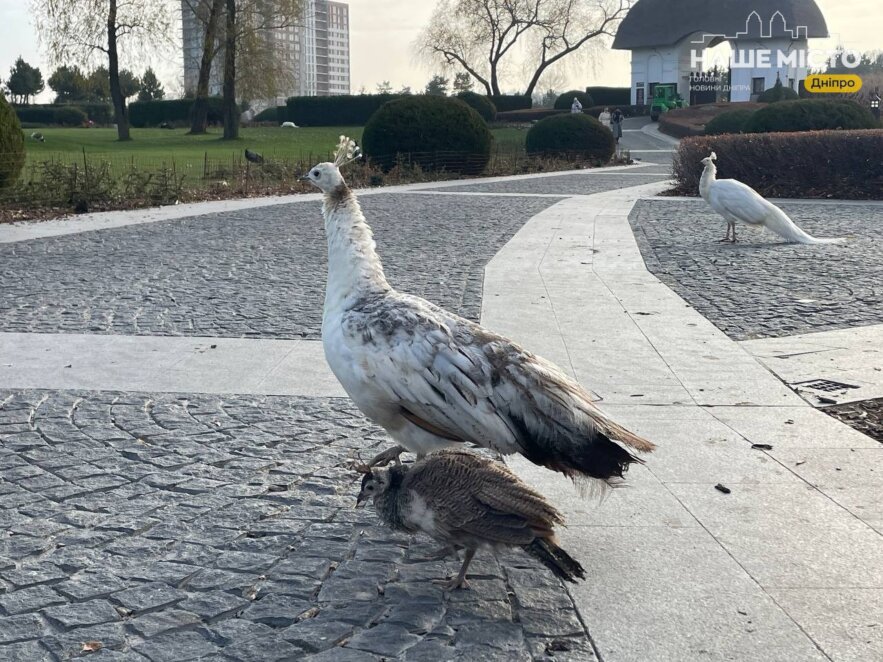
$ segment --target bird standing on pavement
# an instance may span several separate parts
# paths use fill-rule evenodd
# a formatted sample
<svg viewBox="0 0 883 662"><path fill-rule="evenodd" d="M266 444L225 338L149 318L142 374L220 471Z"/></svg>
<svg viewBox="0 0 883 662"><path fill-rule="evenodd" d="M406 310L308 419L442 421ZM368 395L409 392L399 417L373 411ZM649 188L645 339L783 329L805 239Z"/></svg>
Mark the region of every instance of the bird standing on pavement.
<svg viewBox="0 0 883 662"><path fill-rule="evenodd" d="M423 532L453 550L465 548L464 559L457 577L445 584L445 589L468 588L466 572L477 549L484 547L518 546L539 560L559 578L573 582L586 576L583 567L557 544L553 529L555 525L564 523L561 514L540 495L524 483L502 464L465 451L443 451L428 456L412 465L397 465L387 469L360 467L364 474L357 505L371 498L381 519L392 528L410 533Z"/></svg>
<svg viewBox="0 0 883 662"><path fill-rule="evenodd" d="M653 451L654 445L614 422L594 405L588 392L551 363L531 353L510 340L417 297L398 292L388 283L370 231L356 197L343 180L339 167L359 156L354 142L342 136L334 162L315 165L304 178L324 191L323 211L328 247L328 273L322 330L326 361L351 398L368 418L384 428L400 446L377 456L371 464L391 461L406 449L420 456L447 447L470 443L505 454L520 453L533 462L576 479L609 479L622 476L631 463L640 461L625 447L642 452Z"/></svg>
<svg viewBox="0 0 883 662"><path fill-rule="evenodd" d="M801 229L779 208L765 199L751 188L743 183L733 179L718 180L716 176L717 170L715 163L717 156L713 151L709 156L701 160L705 167L700 180L699 191L702 198L718 213L727 220L727 229L725 238L720 241L736 243L736 222L742 222L752 225L763 225L789 242L808 244L841 243L842 239L815 238ZM732 229L732 239L729 238Z"/></svg>

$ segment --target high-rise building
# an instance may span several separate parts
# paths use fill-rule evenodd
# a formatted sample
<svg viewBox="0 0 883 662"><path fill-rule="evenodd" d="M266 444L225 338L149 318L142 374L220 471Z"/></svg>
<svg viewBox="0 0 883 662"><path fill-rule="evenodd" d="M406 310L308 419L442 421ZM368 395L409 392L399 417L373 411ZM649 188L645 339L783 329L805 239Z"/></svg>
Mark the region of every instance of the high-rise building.
<svg viewBox="0 0 883 662"><path fill-rule="evenodd" d="M267 47L274 52L290 75L279 91L279 97L296 96L322 96L350 94L349 16L347 3L328 0L306 0L300 25L264 30L262 36ZM181 0L185 90L190 94L196 90L203 48L205 18L210 3L206 0ZM214 58L210 78L209 91L213 96L222 92L223 50L221 42L223 35L223 16L219 31L218 55ZM279 100L263 100L269 103L277 103Z"/></svg>

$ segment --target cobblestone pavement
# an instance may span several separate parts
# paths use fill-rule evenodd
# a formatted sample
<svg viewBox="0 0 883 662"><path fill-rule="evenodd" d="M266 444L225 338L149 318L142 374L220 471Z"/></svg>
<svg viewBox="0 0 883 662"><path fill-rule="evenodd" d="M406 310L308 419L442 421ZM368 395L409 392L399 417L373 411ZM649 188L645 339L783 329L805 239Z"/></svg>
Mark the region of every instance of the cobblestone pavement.
<svg viewBox="0 0 883 662"><path fill-rule="evenodd" d="M594 174L587 170L586 174L566 175L522 179L521 180L454 185L436 190L463 192L490 193L558 194L563 195L588 195L630 187L644 185L666 180L668 176L661 174L639 175L637 170L624 170L623 174L615 173L600 173Z"/></svg>
<svg viewBox="0 0 883 662"><path fill-rule="evenodd" d="M0 392L0 521L6 534L0 541L0 658L7 662L68 659L100 645L90 660L348 661L395 660L537 660L554 651L554 660L591 660L595 657L569 596L547 571L522 552L481 553L471 567L473 589L447 595L429 581L457 570L457 562L422 561L434 545L380 528L372 509L353 509L358 477L342 466L355 450L387 444L384 434L359 415L348 400L265 397L225 397L97 392Z"/></svg>
<svg viewBox="0 0 883 662"><path fill-rule="evenodd" d="M823 408L822 411L840 420L844 423L878 441L883 443L883 398L851 402Z"/></svg>
<svg viewBox="0 0 883 662"><path fill-rule="evenodd" d="M296 203L0 245L0 331L284 338L319 338L325 282L326 248L319 204ZM361 203L373 229L392 284L475 320L479 317L484 266L502 246L531 217L557 201L549 198L484 198L396 194L363 195Z"/></svg>
<svg viewBox="0 0 883 662"><path fill-rule="evenodd" d="M789 335L882 323L883 314L883 205L819 203L788 203L780 205L806 232L821 237L848 237L847 244L808 246L784 243L770 231L738 226L739 244L717 244L725 230L725 222L702 201L646 200L639 202L629 218L648 269L728 335L738 340Z"/></svg>

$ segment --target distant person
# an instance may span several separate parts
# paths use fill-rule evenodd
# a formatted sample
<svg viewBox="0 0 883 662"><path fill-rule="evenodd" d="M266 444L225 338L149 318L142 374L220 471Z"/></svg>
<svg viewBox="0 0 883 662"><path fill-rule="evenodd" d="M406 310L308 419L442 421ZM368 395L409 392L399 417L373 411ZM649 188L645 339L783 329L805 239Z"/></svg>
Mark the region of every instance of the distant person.
<svg viewBox="0 0 883 662"><path fill-rule="evenodd" d="M624 115L618 107L613 113L611 117L611 128L616 142L619 143L619 141L622 136L622 123L624 119Z"/></svg>
<svg viewBox="0 0 883 662"><path fill-rule="evenodd" d="M571 114L578 114L582 112L583 105L579 101L577 97L573 97L573 102L571 108Z"/></svg>
<svg viewBox="0 0 883 662"><path fill-rule="evenodd" d="M605 107L599 115L598 119L604 126L612 130L611 123L611 115L609 107Z"/></svg>

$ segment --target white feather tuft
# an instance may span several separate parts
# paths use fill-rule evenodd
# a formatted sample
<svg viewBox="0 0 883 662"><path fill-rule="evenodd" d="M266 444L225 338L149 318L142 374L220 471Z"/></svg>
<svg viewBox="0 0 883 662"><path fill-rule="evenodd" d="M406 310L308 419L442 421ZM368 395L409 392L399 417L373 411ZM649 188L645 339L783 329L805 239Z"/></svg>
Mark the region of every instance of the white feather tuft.
<svg viewBox="0 0 883 662"><path fill-rule="evenodd" d="M333 163L339 168L361 157L361 150L354 140L341 134Z"/></svg>

